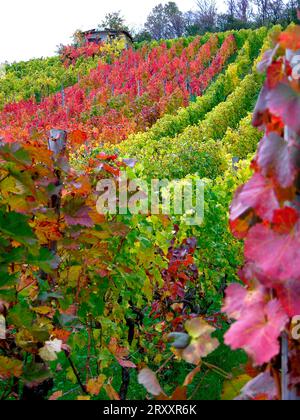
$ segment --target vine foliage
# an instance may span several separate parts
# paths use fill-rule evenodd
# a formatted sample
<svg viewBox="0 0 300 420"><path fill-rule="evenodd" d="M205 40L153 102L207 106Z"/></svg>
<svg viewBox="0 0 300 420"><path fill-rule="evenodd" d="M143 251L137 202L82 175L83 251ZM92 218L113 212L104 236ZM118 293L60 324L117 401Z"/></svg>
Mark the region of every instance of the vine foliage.
<svg viewBox="0 0 300 420"><path fill-rule="evenodd" d="M254 126L264 131L264 137L261 142L256 156L252 163L253 175L248 183L239 188L231 205L230 220L231 228L234 235L245 240L245 264L239 275L244 285L234 284L228 287L224 310L230 318L236 320L225 336L225 342L234 349L243 348L253 360L256 366L262 366L266 372L262 374L256 394L261 396L270 380L270 373L278 390L264 397L281 399L283 390L279 385L278 379L281 373L279 356L281 352L280 342L284 343L288 334L289 357L288 386L296 391L300 386L297 364L299 357L299 341L295 340L293 319L300 314L300 275L299 252L300 212L299 203L300 181L300 91L299 78L295 73L295 62L293 58L300 50L300 26L293 26L278 36L275 48L266 53L259 67L262 72L266 71L267 77L255 109L253 121Z"/></svg>

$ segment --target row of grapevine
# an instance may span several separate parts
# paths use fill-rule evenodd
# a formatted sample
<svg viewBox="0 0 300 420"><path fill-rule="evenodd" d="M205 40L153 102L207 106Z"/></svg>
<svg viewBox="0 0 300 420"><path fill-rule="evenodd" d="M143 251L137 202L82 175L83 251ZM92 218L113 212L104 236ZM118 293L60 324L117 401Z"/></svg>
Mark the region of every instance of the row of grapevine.
<svg viewBox="0 0 300 420"><path fill-rule="evenodd" d="M122 154L133 156L137 156L144 166L147 175L156 177L162 172L168 178L181 178L188 174L197 173L202 177L212 179L225 171L228 164L228 159L223 145L220 141L224 136L229 128L236 128L241 120L253 107L264 79L256 70L257 58L254 64L247 41L236 63L231 65L226 73L228 80L234 81L230 85L233 90L225 100L217 105L200 120L198 125L189 125L176 136L159 138L157 142L151 133L142 133L130 138L118 147ZM279 28L275 27L265 41L260 54L260 58L270 44L271 35L277 33ZM241 80L237 76L237 71L239 67L253 71ZM206 94L201 99L206 100Z"/></svg>
<svg viewBox="0 0 300 420"><path fill-rule="evenodd" d="M88 74L90 70L96 67L100 61L107 62L111 62L120 56L124 49L123 42L116 41L111 44L104 44L97 47L97 54L81 54L71 66L64 66L63 57L59 56L48 58L34 59L27 62L22 62L4 65L4 73L0 79L0 110L6 103L17 102L33 98L36 102L40 102L51 94L55 93L63 88L76 84L80 79Z"/></svg>
<svg viewBox="0 0 300 420"><path fill-rule="evenodd" d="M36 132L23 145L5 145L1 151L1 208L3 215L0 229L6 241L0 255L6 252L11 256L5 261L8 273L14 266L12 277L3 280L1 292L1 313L5 315L10 345L0 357L1 376L9 382L12 376L17 383L16 389L25 396L34 383L44 384L60 362L65 368L64 382L72 384L75 372L68 364L70 359L77 370L81 368L81 356L89 370L81 374L83 387L78 391L96 397L101 390L103 396L118 397L115 391L117 380L112 384L110 378L117 365L124 369L133 369L139 361L143 361L142 353L148 353L148 361L159 362L157 350L149 351L152 343L161 343L161 331L170 332L181 322L187 320L189 312L179 304L173 315L168 313L166 325L164 311L157 310L171 304L167 296L175 289L165 290L166 260L176 264L183 278L186 270L188 275L195 260L206 272L202 290L202 299L195 297L195 305L201 305L202 310L209 307L210 292L213 296L226 278L235 279L234 271L239 262L238 255L239 245L237 241L232 241L232 247L224 246L230 242L227 227L226 210L230 197L228 193L223 207L214 205L225 194L220 190L208 191L207 199L211 216L209 224L192 232L175 218L170 221L153 216L149 219L139 216L133 219L121 218L115 224L100 220L92 210L95 205L95 197L91 196L90 181L94 185L101 176L108 176L107 172L95 173L92 168L98 168L103 156L88 161L78 174L69 170L65 162L55 166L43 138L44 134ZM59 217L51 208L45 214L45 208L53 190L49 181L58 170L64 188ZM174 251L182 246L185 251L187 238L194 235L201 238L200 247L192 241L189 247L189 266L185 268L186 261L169 256L168 242L173 241ZM139 317L148 302L159 315L152 320L158 325L139 333ZM76 358L80 348L88 346L89 340L96 340L95 350L98 364L90 366L88 353ZM138 342L128 345L128 322L133 322ZM218 258L212 258L211 247L203 247L207 235L211 235L210 246L219 243ZM65 262L57 268L57 261L45 248L53 248L53 242L57 251L55 256ZM180 225L180 234L174 238L174 222ZM108 158L109 165L104 166L110 173L115 164ZM223 268L217 276L215 267L217 263ZM143 293L131 297L138 286ZM181 293L189 290L190 284L183 285ZM128 361L128 357L137 352L142 354ZM213 220L218 223L219 228L217 233L212 224ZM22 352L25 357L21 360L14 355ZM19 223L11 226L10 217ZM75 236L78 247L71 246ZM168 272L174 276L172 264ZM194 280L198 281L198 274L194 271ZM157 255L157 249L161 249L162 255ZM17 249L17 256L13 251L13 246ZM8 127L13 133L13 124ZM80 213L84 204L85 213ZM27 235L25 240L22 235L24 231ZM82 237L78 231L82 226ZM70 141L77 140L70 135ZM25 272L23 262L27 262Z"/></svg>
<svg viewBox="0 0 300 420"><path fill-rule="evenodd" d="M256 366L267 366L259 375L249 382L244 390L244 394L254 393L253 398L259 399L262 394L265 399L294 400L299 399L299 339L299 327L293 321L298 322L300 309L299 280L299 162L300 126L298 117L300 112L299 75L294 59L300 49L300 26L292 26L277 37L275 47L266 54L259 69L268 75L254 110L253 125L265 132L252 165L254 173L248 182L238 188L231 206L230 217L231 230L234 236L245 240L245 263L239 274L242 284L233 284L227 289L225 305L223 311L235 321L225 336L225 341L232 349L243 348Z"/></svg>
<svg viewBox="0 0 300 420"><path fill-rule="evenodd" d="M59 56L48 58L34 59L27 62L21 62L10 64L5 64L0 76L0 110L7 103L27 100L33 97L39 102L43 98L60 90L62 86L66 87L74 85L80 78L88 73L92 68L96 67L100 58L106 62L111 62L120 55L124 48L124 43L116 41L109 44L98 46L100 45L90 44L79 49L72 46L68 46L63 48ZM198 46L208 41L210 34L207 34L200 39L200 37L193 37L176 40L164 41L159 43L147 44L143 46L135 45L137 49L140 49L144 57L147 54L155 47L163 45L170 49L173 45L179 45L181 49L186 47L189 54L194 57ZM224 34L218 34L219 40L223 40Z"/></svg>
<svg viewBox="0 0 300 420"><path fill-rule="evenodd" d="M18 102L22 100L28 100L33 97L35 100L40 101L44 98L60 90L62 86L67 87L75 84L79 78L87 74L91 69L97 65L99 59L80 60L73 68L65 69L58 56L46 59L37 59L26 62L17 63L5 66L5 73L0 80L0 109L2 109L6 103L14 102Z"/></svg>
<svg viewBox="0 0 300 420"><path fill-rule="evenodd" d="M87 134L90 140L90 146L101 141L117 142L125 138L131 133L149 127L162 115L166 112L175 112L179 107L187 105L191 95L197 94L206 89L210 80L222 70L236 49L236 42L233 35L229 33L218 51L218 38L212 34L203 46L198 38L193 49L195 56L191 57L189 47L178 51L177 44L168 50L165 45L151 51L144 60L141 51L127 50L113 64L101 63L78 83L63 92L45 99L39 104L32 101L8 104L0 115L0 135L7 139L12 132L11 126L15 126L14 136L20 135L24 140L32 128L39 131L51 126L72 131L79 128Z"/></svg>
<svg viewBox="0 0 300 420"><path fill-rule="evenodd" d="M253 151L254 143L262 137L257 131L257 127L264 130L264 136L259 145L258 151L251 165L252 175L249 169L246 183L238 188L231 206L230 217L230 224L233 235L237 238L245 240L244 265L238 274L242 283L233 283L228 287L223 312L227 314L229 320L235 320L225 335L225 343L234 350L242 348L247 353L254 365L228 379L224 389L223 399L262 400L299 400L299 321L299 272L298 255L299 245L299 121L297 117L300 111L299 90L299 79L295 72L295 58L300 46L300 27L292 26L275 38L275 47L264 55L259 70L267 74L267 79L261 91L253 116L253 127L250 129L250 116L242 120L236 133L229 129L226 134L226 146L238 155ZM199 367L204 363L202 358L213 352L218 345L209 335L214 330L208 328L199 320L185 322L184 329L179 333L168 335L173 344L174 354ZM148 369L143 369L140 375L140 381L150 393L150 374ZM230 144L230 138L242 132L242 139ZM247 145L247 139L252 140Z"/></svg>
<svg viewBox="0 0 300 420"><path fill-rule="evenodd" d="M296 151L289 158L299 127L286 111L272 102L274 116L270 119L265 104L270 97L264 93L255 114L256 126L267 121L274 144L283 148L291 170L287 173L277 158L275 168L270 161L275 152L268 137L263 140L258 157L251 170L244 160L232 166L232 157L242 159L252 154L261 136L250 124L252 106L263 83L263 76L256 71L256 65L270 42L266 28L255 32L241 31L241 39L228 33L221 40L212 35L185 44L181 41L123 53L116 64L102 63L75 86L38 104L33 101L8 105L0 116L0 250L1 269L0 290L0 322L6 326L5 338L0 341L0 392L3 398L35 398L35 393L50 398L107 399L146 398L146 391L159 399L185 399L203 395L195 378L208 387L212 376L219 375L213 400L221 397L218 393L224 379L232 380L231 370L246 360L245 353L230 353L224 346L209 356L218 346L233 317L239 319L226 335L226 342L235 349L243 347L258 364L270 361L278 349L277 337L288 323L286 313L292 317L298 307L296 280L286 286L281 258L266 265L254 248L254 230L281 243L291 243L288 252L297 252L298 213L296 204L287 205L287 200L296 200ZM205 184L205 220L201 226L187 226L184 215L121 215L104 217L96 212L97 182L108 177L117 181L121 170L125 170L129 178L180 177L181 183L206 177ZM98 109L91 110L97 95L103 95L103 79L110 108L116 110L117 133L127 121L126 109L119 100L123 94L134 100L142 98L149 85L154 98L164 101L161 109L165 112L172 101L165 91L173 92L172 79L183 66L188 76L200 68L199 78L216 68L210 76L214 81L203 96L176 113L179 103L172 104L173 115L165 116L144 133L136 134L119 146L122 154L137 158L138 163L93 148L95 138L99 139L99 121ZM265 60L271 65L266 86L289 85L289 65L280 57L281 51L276 51ZM247 263L242 278L248 289L236 284L227 291L226 309L228 317L219 312L227 283L237 282L236 268L243 263L241 238L247 234L246 253ZM231 223L236 238L228 231L228 208L235 189L250 179L253 169L256 173L248 185L239 190L232 207ZM275 318L275 333L264 354L259 336L261 326L265 322L264 330L272 332ZM275 116L279 112L284 123L290 125L289 146L280 143L284 125ZM288 32L279 38L282 49L289 46L290 37ZM218 74L230 57L237 60L222 74ZM247 191L261 189L261 197L254 193L250 204ZM130 386L137 370L139 384L133 390ZM246 325L254 327L254 335L242 333ZM257 276L260 286L249 281L248 275ZM152 369L158 371L163 385L159 384ZM271 194L266 215L265 195ZM264 372L263 380L270 382L270 373ZM297 276L297 264L288 270ZM173 379L168 381L168 369L173 372ZM240 48L236 59L234 41ZM273 28L269 35L276 35L279 28ZM277 359L270 370L276 373ZM275 210L276 216L269 218L271 210ZM297 356L297 346L293 343L293 351ZM67 128L69 134L56 128ZM191 87L184 83L187 94ZM126 78L119 77L127 69ZM289 361L295 365L296 355ZM279 280L272 279L274 271ZM178 122L171 128L171 121Z"/></svg>
<svg viewBox="0 0 300 420"><path fill-rule="evenodd" d="M218 103L224 100L229 95L248 72L260 49L267 34L267 31L264 27L256 31L242 31L234 34L239 46L238 54L234 63L229 65L224 74L220 74L207 90L204 96L197 98L195 102L190 104L185 108L179 109L175 115L165 115L144 134L141 133L137 136L130 136L128 142L124 143L125 147L129 147L131 143L148 142L148 139L158 140L163 137L173 137L183 131L187 126L196 124L203 119L207 112L211 111Z"/></svg>
<svg viewBox="0 0 300 420"><path fill-rule="evenodd" d="M222 140L222 142L226 148L230 155L237 159L245 159L255 153L257 146L262 137L261 132L256 128L252 126L252 113L251 113L241 120L238 127L236 129L228 128L225 135Z"/></svg>
<svg viewBox="0 0 300 420"><path fill-rule="evenodd" d="M47 148L47 144L33 138L23 145L17 143L1 145L0 215L2 276L0 287L0 316L4 316L7 329L7 345L0 353L0 377L9 383L14 378L15 392L25 396L38 384L43 384L44 392L49 392L45 384L60 364L65 368L61 374L65 389L72 389L75 373L81 378L82 387L76 390L75 395L88 394L92 397L100 394L105 398L119 397L115 390L119 383L115 373L117 369L133 369L147 357L148 363L155 364L164 360L169 351L163 344L162 333L168 333L187 320L197 307L210 319L211 300L226 283L236 280L235 271L241 260L241 247L238 241L231 237L227 228L227 209L238 177L233 170L226 174L227 189L222 178L217 184L206 185L206 205L209 216L203 226L188 227L178 216L167 218L153 215L146 218L140 214L134 217L120 216L109 221L95 213L96 198L95 187L98 180L112 175L117 177L119 168L126 169L126 165L112 156L100 155L88 161L81 171L69 168L65 153L55 157ZM201 294L189 298L193 304L189 309L178 303L178 296L187 295L193 288L192 278L196 289L201 283ZM52 187L57 183L57 173L62 190L59 212L49 206L58 190ZM146 327L141 327L140 322L147 305L152 307L153 312ZM90 353L80 353L80 349L88 347L93 340L93 360ZM165 280L178 275L182 278L181 284ZM134 169L127 168L129 177L135 177ZM133 329L135 340L133 344L128 338ZM54 390L61 392L60 385L56 383ZM179 231L174 236L174 224ZM212 321L218 327L220 320ZM180 368L180 362L176 362L176 369ZM173 252L168 247L172 242ZM156 346L162 350L159 355Z"/></svg>

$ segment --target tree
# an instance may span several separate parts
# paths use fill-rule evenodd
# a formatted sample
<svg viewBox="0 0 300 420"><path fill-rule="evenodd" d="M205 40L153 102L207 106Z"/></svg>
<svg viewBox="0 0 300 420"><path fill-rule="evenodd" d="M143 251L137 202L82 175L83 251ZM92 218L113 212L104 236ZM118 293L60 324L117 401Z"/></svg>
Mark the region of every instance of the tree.
<svg viewBox="0 0 300 420"><path fill-rule="evenodd" d="M179 9L176 3L174 2L170 2L165 5L164 10L164 14L166 19L167 29L168 32L170 36L168 37L171 38L180 37L184 35L185 27L184 15L183 14Z"/></svg>
<svg viewBox="0 0 300 420"><path fill-rule="evenodd" d="M145 31L149 33L153 39L159 40L165 38L170 38L168 39L179 37L184 35L185 29L185 21L183 13L179 9L175 2L170 2L165 5L161 4L156 5L149 15L145 24Z"/></svg>
<svg viewBox="0 0 300 420"><path fill-rule="evenodd" d="M200 33L201 33L201 28L199 24L198 16L194 11L190 10L184 14L185 26L185 31L186 35L190 36L194 36Z"/></svg>
<svg viewBox="0 0 300 420"><path fill-rule="evenodd" d="M286 7L283 1L284 0L274 0L270 2L269 9L269 21L273 24L280 22L283 18L284 20L285 13L285 9Z"/></svg>
<svg viewBox="0 0 300 420"><path fill-rule="evenodd" d="M216 26L218 31L239 30L245 28L247 28L249 25L241 20L235 17L228 14L222 14L217 16L217 21Z"/></svg>
<svg viewBox="0 0 300 420"><path fill-rule="evenodd" d="M236 1L234 0L227 0L227 12L228 14L232 19L235 18L236 14Z"/></svg>
<svg viewBox="0 0 300 420"><path fill-rule="evenodd" d="M258 25L266 25L278 23L284 23L286 15L286 10L287 8L283 0L253 0L256 7L256 21Z"/></svg>
<svg viewBox="0 0 300 420"><path fill-rule="evenodd" d="M256 7L256 20L259 26L260 25L266 25L269 23L270 9L271 4L271 0L254 0L254 4Z"/></svg>
<svg viewBox="0 0 300 420"><path fill-rule="evenodd" d="M83 32L80 30L76 30L72 37L73 41L73 44L76 46L82 46L84 44L85 40L85 38Z"/></svg>
<svg viewBox="0 0 300 420"><path fill-rule="evenodd" d="M124 30L129 31L129 29L127 25L126 24L124 17L122 16L120 11L116 11L118 12L113 12L106 14L104 19L99 26L99 28L103 29L118 30L116 31Z"/></svg>
<svg viewBox="0 0 300 420"><path fill-rule="evenodd" d="M227 14L222 14L217 16L217 29L221 31L234 30L238 30L242 28L245 28L249 26L248 22L250 15L251 9L249 0L227 0Z"/></svg>
<svg viewBox="0 0 300 420"><path fill-rule="evenodd" d="M151 34L144 29L141 30L135 33L134 37L134 41L138 43L143 42L149 42L153 39L152 38Z"/></svg>
<svg viewBox="0 0 300 420"><path fill-rule="evenodd" d="M285 16L287 23L295 22L296 24L298 21L297 10L300 10L300 0L289 0L286 6L285 12Z"/></svg>
<svg viewBox="0 0 300 420"><path fill-rule="evenodd" d="M199 27L201 28L201 32L204 33L208 31L212 32L213 31L214 31L216 27L217 15L217 10L216 1L214 0L197 0L197 5L198 9L196 12Z"/></svg>
<svg viewBox="0 0 300 420"><path fill-rule="evenodd" d="M252 12L251 8L251 4L249 0L236 0L235 9L236 17L240 20L244 22L248 22Z"/></svg>
<svg viewBox="0 0 300 420"><path fill-rule="evenodd" d="M151 34L152 38L158 40L164 38L166 33L165 28L164 10L164 6L162 4L158 4L160 5L155 6L148 17L145 26L146 31L147 31Z"/></svg>

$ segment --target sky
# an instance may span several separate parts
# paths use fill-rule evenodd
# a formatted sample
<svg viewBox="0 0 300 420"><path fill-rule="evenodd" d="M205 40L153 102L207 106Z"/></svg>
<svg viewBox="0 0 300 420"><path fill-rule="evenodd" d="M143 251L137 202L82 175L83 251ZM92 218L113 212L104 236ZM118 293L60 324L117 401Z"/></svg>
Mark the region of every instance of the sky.
<svg viewBox="0 0 300 420"><path fill-rule="evenodd" d="M138 28L142 26L153 7L159 3L167 3L168 0L55 0L14 0L6 1L2 0L0 6L0 63L27 60L33 58L46 57L54 55L59 44L67 44L71 42L71 36L77 29L86 30L97 27L107 12L120 10L130 27ZM175 0L182 11L194 9L196 0Z"/></svg>

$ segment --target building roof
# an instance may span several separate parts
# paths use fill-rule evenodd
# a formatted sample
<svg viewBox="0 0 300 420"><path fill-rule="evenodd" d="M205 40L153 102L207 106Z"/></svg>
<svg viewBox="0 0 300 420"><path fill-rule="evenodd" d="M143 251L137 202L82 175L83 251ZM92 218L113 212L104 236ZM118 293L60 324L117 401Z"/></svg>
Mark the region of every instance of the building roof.
<svg viewBox="0 0 300 420"><path fill-rule="evenodd" d="M84 31L83 30L83 34L86 35L93 35L111 33L109 34L114 34L118 35L123 34L127 37L133 42L133 38L129 32L125 30L121 30L103 29L104 30L96 29L90 29L92 30Z"/></svg>

